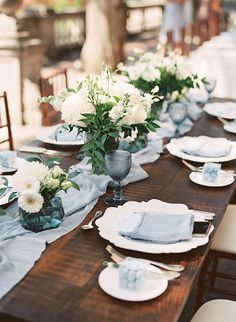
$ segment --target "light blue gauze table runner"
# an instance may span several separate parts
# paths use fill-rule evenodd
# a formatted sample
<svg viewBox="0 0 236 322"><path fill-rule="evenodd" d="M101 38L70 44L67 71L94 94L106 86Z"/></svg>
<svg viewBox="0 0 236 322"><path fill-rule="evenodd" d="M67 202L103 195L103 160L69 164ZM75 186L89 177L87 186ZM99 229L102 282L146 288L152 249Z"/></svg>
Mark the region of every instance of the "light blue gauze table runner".
<svg viewBox="0 0 236 322"><path fill-rule="evenodd" d="M97 202L99 197L105 193L108 185L113 183L110 177L99 175L92 175L90 167L86 163L86 159L72 168L80 170L82 174L73 179L80 187L80 192L72 188L68 190L68 193L60 192L59 195L62 199L65 212L65 217L60 226L56 229L47 230L37 233L32 232L23 228L17 215L18 210L16 202L7 208L7 214L0 217L0 299L16 285L27 273L34 265L46 248L46 244L52 242L71 231L79 225L93 208ZM142 169L141 164L149 163L153 162L159 158L158 152L162 151L162 140L155 140L148 143L146 148L132 155L133 162L131 170L129 174L122 183L123 185L147 178L148 174Z"/></svg>

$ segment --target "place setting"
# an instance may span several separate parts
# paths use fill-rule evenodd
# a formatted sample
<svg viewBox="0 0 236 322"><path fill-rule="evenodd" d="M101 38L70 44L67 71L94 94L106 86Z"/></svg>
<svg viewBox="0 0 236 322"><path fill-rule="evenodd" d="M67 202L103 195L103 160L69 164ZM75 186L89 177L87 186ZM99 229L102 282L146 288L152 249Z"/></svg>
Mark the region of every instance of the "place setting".
<svg viewBox="0 0 236 322"><path fill-rule="evenodd" d="M18 168L24 164L25 160L22 158L18 156L16 151L4 150L5 151L0 151L0 174L4 175L8 175L13 174L17 171Z"/></svg>
<svg viewBox="0 0 236 322"><path fill-rule="evenodd" d="M222 187L230 185L234 182L235 172L230 170L225 170L221 169L221 162L225 162L233 160L236 158L236 147L235 142L233 142L224 138L214 138L206 136L192 137L185 136L179 139L173 139L166 147L171 154L182 159L182 162L192 171L189 175L189 179L196 184L208 187ZM203 163L203 166L197 167L186 161L189 161Z"/></svg>
<svg viewBox="0 0 236 322"><path fill-rule="evenodd" d="M75 128L74 128L70 131L69 131L62 126L62 124L57 125L48 127L44 127L36 136L36 139L41 142L58 146L80 146L84 144L84 139L83 134L78 132L79 131Z"/></svg>
<svg viewBox="0 0 236 322"><path fill-rule="evenodd" d="M101 272L98 279L98 284L104 292L115 298L127 301L136 302L149 300L157 297L164 293L168 286L168 281L181 276L176 267L176 271L172 271L171 265L166 265L167 270L163 271L156 266L151 265L151 261L138 258L126 257L119 253L109 245L105 249L111 254L111 261L104 261L102 265L106 267ZM183 266L179 264L179 271L185 270Z"/></svg>
<svg viewBox="0 0 236 322"><path fill-rule="evenodd" d="M225 162L233 160L236 158L236 142L228 140L225 138L215 138L207 136L201 136L195 137L185 136L178 139L172 139L166 146L166 147L170 154L180 158L186 160L203 163L208 162Z"/></svg>

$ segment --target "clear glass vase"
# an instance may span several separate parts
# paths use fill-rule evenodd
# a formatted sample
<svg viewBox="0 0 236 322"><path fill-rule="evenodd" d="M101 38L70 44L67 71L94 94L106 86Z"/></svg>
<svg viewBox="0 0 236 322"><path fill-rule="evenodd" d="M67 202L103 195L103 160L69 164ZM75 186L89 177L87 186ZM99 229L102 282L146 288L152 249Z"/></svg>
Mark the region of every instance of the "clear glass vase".
<svg viewBox="0 0 236 322"><path fill-rule="evenodd" d="M23 227L34 232L38 232L49 229L57 228L60 224L63 219L65 213L63 207L62 202L60 197L56 196L49 201L44 203L44 204L40 211L36 213L29 213L20 208L19 209L19 213L21 222Z"/></svg>
<svg viewBox="0 0 236 322"><path fill-rule="evenodd" d="M119 144L119 149L127 151L131 153L135 153L143 149L147 146L148 143L147 134L145 133L136 137L134 140L130 142L122 141Z"/></svg>
<svg viewBox="0 0 236 322"><path fill-rule="evenodd" d="M104 142L103 147L105 149L101 150L98 146L98 150L94 149L89 149L85 151L85 155L90 159L89 163L91 164L92 168L92 172L93 174L102 175L106 174L105 163L105 153L110 150L117 149L119 144L117 140L114 138L110 137ZM86 132L85 141L86 144L91 142L95 140L92 134Z"/></svg>

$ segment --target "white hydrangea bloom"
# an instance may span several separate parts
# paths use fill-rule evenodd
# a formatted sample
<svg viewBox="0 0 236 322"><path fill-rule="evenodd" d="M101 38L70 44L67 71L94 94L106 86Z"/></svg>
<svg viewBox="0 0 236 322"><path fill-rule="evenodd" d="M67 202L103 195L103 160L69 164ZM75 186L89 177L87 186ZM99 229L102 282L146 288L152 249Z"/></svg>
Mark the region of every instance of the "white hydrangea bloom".
<svg viewBox="0 0 236 322"><path fill-rule="evenodd" d="M110 94L113 96L119 97L122 99L125 95L138 94L139 96L139 91L136 87L131 84L121 81L116 81L118 82L114 83L110 90Z"/></svg>
<svg viewBox="0 0 236 322"><path fill-rule="evenodd" d="M128 70L128 73L130 80L135 80L139 79L142 75L143 71L143 64L135 64L137 65L129 66L127 72Z"/></svg>
<svg viewBox="0 0 236 322"><path fill-rule="evenodd" d="M44 200L42 196L38 193L22 193L19 198L18 200L18 204L20 208L29 213L36 213L40 211L43 205Z"/></svg>
<svg viewBox="0 0 236 322"><path fill-rule="evenodd" d="M142 75L142 78L147 81L150 82L157 80L159 80L161 76L160 70L154 66L149 64L147 64L145 69Z"/></svg>
<svg viewBox="0 0 236 322"><path fill-rule="evenodd" d="M135 104L137 105L130 106L126 111L126 113L124 117L121 121L122 124L130 125L134 124L138 124L145 123L145 121L147 117L147 113L143 105L139 104Z"/></svg>
<svg viewBox="0 0 236 322"><path fill-rule="evenodd" d="M86 113L95 114L96 111L94 106L89 102L88 98L88 94L86 90L82 89L78 92L80 93L70 95L67 99L63 102L61 110L62 114L62 120L63 120L68 124L76 126L86 127L85 123L82 121L84 117L81 115Z"/></svg>

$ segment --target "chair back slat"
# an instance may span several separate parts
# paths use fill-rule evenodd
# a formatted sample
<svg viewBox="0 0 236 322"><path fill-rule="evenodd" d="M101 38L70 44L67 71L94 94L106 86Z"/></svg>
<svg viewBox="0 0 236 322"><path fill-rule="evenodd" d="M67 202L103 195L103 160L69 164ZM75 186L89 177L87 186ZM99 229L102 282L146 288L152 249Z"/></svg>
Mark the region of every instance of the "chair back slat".
<svg viewBox="0 0 236 322"><path fill-rule="evenodd" d="M14 150L13 140L11 128L10 114L9 111L8 101L6 92L3 92L3 94L0 94L0 144L2 144L8 142L9 144L9 148L10 150ZM4 140L3 138L2 140L4 130L6 127L6 131L7 129Z"/></svg>
<svg viewBox="0 0 236 322"><path fill-rule="evenodd" d="M63 70L53 74L46 78L41 78L39 81L40 88L40 92L41 96L46 96L55 95L61 90L64 88L68 88L68 81L67 70ZM61 115L60 111L56 110L48 103L41 103L40 107L42 114L42 125L45 126L50 126L56 124L61 123Z"/></svg>

